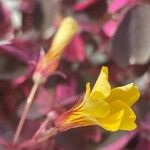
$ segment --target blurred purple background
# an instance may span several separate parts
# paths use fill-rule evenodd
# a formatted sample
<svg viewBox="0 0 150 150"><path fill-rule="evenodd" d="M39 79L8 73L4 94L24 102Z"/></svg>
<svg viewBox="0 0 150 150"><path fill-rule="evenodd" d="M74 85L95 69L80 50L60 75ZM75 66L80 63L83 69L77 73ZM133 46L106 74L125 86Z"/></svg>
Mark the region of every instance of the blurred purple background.
<svg viewBox="0 0 150 150"><path fill-rule="evenodd" d="M150 24L150 0L12 0L0 0L0 145L0 149L13 149L12 144L12 139L18 123L23 106L32 86L32 75L39 57L40 50L44 48L45 52L49 47L54 34L62 19L66 16L71 16L75 18L79 25L79 29L77 34L71 42L66 48L59 65L58 70L67 76L66 80L63 76L57 74L50 77L46 83L39 89L34 101L28 114L19 142L23 142L30 139L36 131L48 113L53 112L60 114L68 109L77 101L79 96L85 91L85 83L90 81L93 85L99 73L101 66L106 65L109 69L109 80L113 87L122 85L127 83L134 82L140 88L141 96L134 108L137 115L137 123L138 127L135 131L127 132L121 132L109 133L99 127L95 126L86 127L73 129L58 135L40 144L31 146L26 146L25 150L101 150L150 150Z"/></svg>

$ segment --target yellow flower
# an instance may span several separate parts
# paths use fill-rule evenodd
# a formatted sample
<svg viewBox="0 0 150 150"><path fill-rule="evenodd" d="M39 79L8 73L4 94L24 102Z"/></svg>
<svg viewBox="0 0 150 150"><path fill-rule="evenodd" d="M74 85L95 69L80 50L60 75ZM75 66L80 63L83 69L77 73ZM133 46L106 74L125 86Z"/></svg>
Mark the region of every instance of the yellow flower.
<svg viewBox="0 0 150 150"><path fill-rule="evenodd" d="M91 92L90 83L86 83L86 92L84 96L83 101L76 105L70 110L66 112L59 117L57 118L55 123L57 128L60 130L68 130L68 129L82 126L97 125L98 125L109 131L126 130L128 131L136 128L135 119L136 121L136 116L132 109L130 108L138 99L140 95L138 88L132 83L127 85L111 89L111 87L108 81L108 71L107 67L102 67L100 74Z"/></svg>
<svg viewBox="0 0 150 150"><path fill-rule="evenodd" d="M72 39L76 33L77 31L77 25L76 21L72 18L71 17L67 17L63 19L53 39L51 46L48 50L48 51L44 57L43 56L39 62L38 62L36 70L34 74L34 80L38 80L39 77L44 76L45 78L50 75L54 73L57 68L60 59L63 53L64 49L69 43Z"/></svg>

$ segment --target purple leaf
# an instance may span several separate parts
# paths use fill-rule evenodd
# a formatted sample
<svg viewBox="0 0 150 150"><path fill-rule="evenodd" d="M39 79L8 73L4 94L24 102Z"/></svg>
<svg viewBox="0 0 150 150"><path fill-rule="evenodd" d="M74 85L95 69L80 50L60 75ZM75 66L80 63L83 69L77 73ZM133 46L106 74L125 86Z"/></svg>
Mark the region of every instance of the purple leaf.
<svg viewBox="0 0 150 150"><path fill-rule="evenodd" d="M117 132L112 134L109 138L110 139L105 140L105 142L98 148L95 150L119 150L124 148L132 138L136 135L137 131L135 131L126 133L121 132Z"/></svg>
<svg viewBox="0 0 150 150"><path fill-rule="evenodd" d="M129 11L121 23L112 41L113 53L114 58L118 65L122 67L126 67L129 63L132 64L143 64L147 63L150 59L150 44L149 40L150 36L150 30L149 26L150 22L149 17L150 19L150 5L146 4L141 4L143 5L138 5L134 7L130 10Z"/></svg>
<svg viewBox="0 0 150 150"><path fill-rule="evenodd" d="M85 9L91 5L95 3L96 3L97 0L85 0L82 2L77 2L73 7L76 11L80 11Z"/></svg>
<svg viewBox="0 0 150 150"><path fill-rule="evenodd" d="M103 26L103 30L106 35L110 38L113 36L117 29L118 23L116 20L110 20L106 22L105 22Z"/></svg>
<svg viewBox="0 0 150 150"><path fill-rule="evenodd" d="M29 60L29 56L23 51L22 51L11 44L6 44L8 45L0 45L0 52L2 53L6 53L6 54L14 56L15 58L21 61L22 61L22 62L27 64Z"/></svg>
<svg viewBox="0 0 150 150"><path fill-rule="evenodd" d="M137 145L136 150L150 150L150 142L148 138L145 138L144 136L142 137L141 137Z"/></svg>
<svg viewBox="0 0 150 150"><path fill-rule="evenodd" d="M72 100L76 100L75 97L76 92L76 88L77 84L76 86L76 81L72 79L73 80L67 81L69 82L65 84L61 84L57 85L56 90L56 95L57 101L56 101L57 103L55 104L59 103L59 105L63 104L61 103L66 104L66 101L68 104L71 100L72 103Z"/></svg>
<svg viewBox="0 0 150 150"><path fill-rule="evenodd" d="M83 40L80 35L76 35L72 41L68 46L66 49L65 53L64 54L64 55L66 59L66 60L71 61L76 61L83 62L85 58L85 54L84 49L85 51L84 44Z"/></svg>
<svg viewBox="0 0 150 150"><path fill-rule="evenodd" d="M136 4L134 3L138 0L112 0L108 7L108 13L111 14L115 13L119 10L126 6L129 6L130 4L130 6L134 4Z"/></svg>
<svg viewBox="0 0 150 150"><path fill-rule="evenodd" d="M11 28L11 22L10 13L9 9L8 9L3 1L0 1L0 38L7 38L5 37L8 33L11 34L9 33L12 29Z"/></svg>

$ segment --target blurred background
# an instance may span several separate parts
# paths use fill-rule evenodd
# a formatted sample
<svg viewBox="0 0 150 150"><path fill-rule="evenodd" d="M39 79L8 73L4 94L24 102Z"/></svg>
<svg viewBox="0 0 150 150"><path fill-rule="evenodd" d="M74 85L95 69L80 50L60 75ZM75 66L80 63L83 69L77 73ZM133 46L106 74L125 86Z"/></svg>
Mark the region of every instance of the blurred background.
<svg viewBox="0 0 150 150"><path fill-rule="evenodd" d="M140 88L141 94L140 100L134 106L137 116L137 129L130 132L123 132L119 131L114 133L107 132L99 127L94 126L72 129L46 141L41 144L25 148L30 150L110 150L150 150L150 24L150 0L0 0L0 145L0 150L11 149L11 143L26 99L32 86L32 77L36 64L39 59L40 50L42 49L46 52L50 46L54 34L62 19L67 16L72 16L78 22L79 28L78 32L70 44L66 47L58 68L58 70L68 77L66 79L61 75L57 74L50 77L44 86L40 87L29 112L20 138L20 142L28 140L32 137L48 113L49 112L61 113L67 110L76 102L78 98L85 90L85 85L89 80L93 85L99 74L101 66L106 65L109 69L109 81L113 87L122 85L133 82Z"/></svg>

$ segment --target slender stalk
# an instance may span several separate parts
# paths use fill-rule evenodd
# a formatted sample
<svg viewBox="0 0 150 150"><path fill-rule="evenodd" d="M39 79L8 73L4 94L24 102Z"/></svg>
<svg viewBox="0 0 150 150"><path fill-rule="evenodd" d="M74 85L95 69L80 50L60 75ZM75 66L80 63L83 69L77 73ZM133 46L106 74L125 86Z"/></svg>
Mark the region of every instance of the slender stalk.
<svg viewBox="0 0 150 150"><path fill-rule="evenodd" d="M52 128L50 129L44 132L46 133L41 137L36 140L38 142L36 143L41 143L45 141L53 136L56 136L54 135L58 134L58 132L57 128Z"/></svg>
<svg viewBox="0 0 150 150"><path fill-rule="evenodd" d="M38 136L38 134L39 136L41 132L47 129L46 128L46 127L49 122L51 119L52 118L47 117L43 123L41 125L37 131L32 138L32 139L36 139Z"/></svg>
<svg viewBox="0 0 150 150"><path fill-rule="evenodd" d="M28 112L31 105L36 92L40 84L40 80L39 82L34 82L34 84L28 97L26 103L22 114L21 117L20 121L17 128L16 132L14 136L13 143L17 143L21 133L25 120Z"/></svg>
<svg viewBox="0 0 150 150"><path fill-rule="evenodd" d="M54 136L58 134L58 130L56 128L52 128L46 131L45 132L42 136L36 139L34 139L32 138L31 140L27 141L24 142L19 145L19 147L20 149L25 148L36 145L37 144L39 144L45 141Z"/></svg>
<svg viewBox="0 0 150 150"><path fill-rule="evenodd" d="M46 129L50 123L53 123L51 122L55 119L53 118L57 118L55 117L57 116L55 112L51 111L47 114L47 115L46 119L44 121L34 135L33 135L32 139L35 139L39 137L37 136L40 136L44 131L45 133Z"/></svg>

